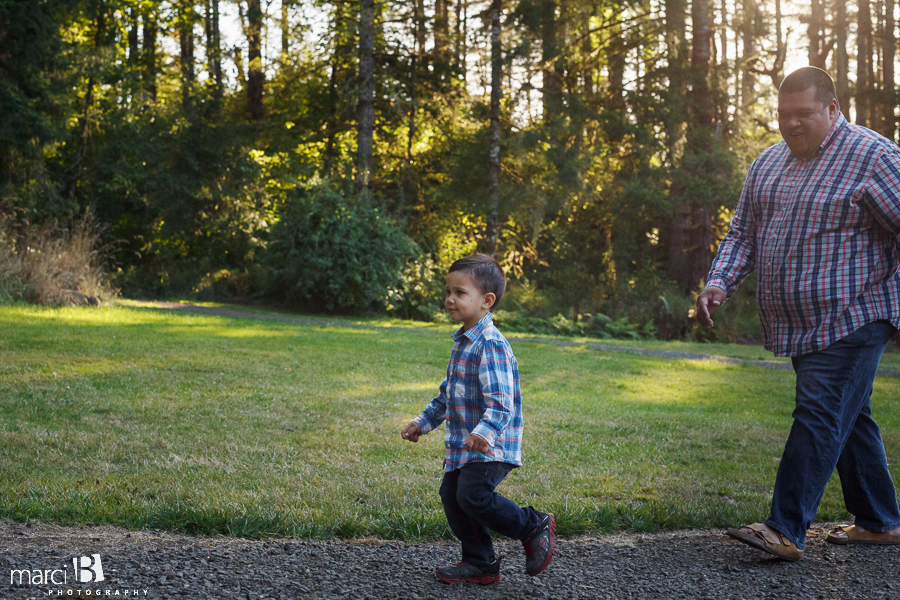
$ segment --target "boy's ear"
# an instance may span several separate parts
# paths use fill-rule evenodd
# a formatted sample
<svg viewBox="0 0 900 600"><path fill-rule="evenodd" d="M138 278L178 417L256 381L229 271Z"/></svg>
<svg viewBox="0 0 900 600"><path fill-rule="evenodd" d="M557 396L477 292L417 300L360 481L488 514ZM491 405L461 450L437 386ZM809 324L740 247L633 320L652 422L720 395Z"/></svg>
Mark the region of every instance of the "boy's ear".
<svg viewBox="0 0 900 600"><path fill-rule="evenodd" d="M496 301L496 295L493 293L488 292L490 293L488 293L484 295L484 299L487 303L487 308L492 308Z"/></svg>

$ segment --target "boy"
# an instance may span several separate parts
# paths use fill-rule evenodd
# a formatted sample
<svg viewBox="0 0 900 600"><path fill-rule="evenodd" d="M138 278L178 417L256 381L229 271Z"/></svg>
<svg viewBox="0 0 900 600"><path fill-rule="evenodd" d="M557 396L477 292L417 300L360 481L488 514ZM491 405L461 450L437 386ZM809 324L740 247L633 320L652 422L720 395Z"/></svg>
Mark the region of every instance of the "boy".
<svg viewBox="0 0 900 600"><path fill-rule="evenodd" d="M505 337L493 326L491 313L505 291L505 277L496 259L483 254L478 254L453 262L448 273L445 305L452 320L461 322L462 326L452 335L455 341L446 376L437 395L417 418L403 429L401 436L413 443L446 420L444 475L439 491L449 526L462 545L462 563L436 569L437 578L446 583L460 582L487 584L501 580L499 560L495 556L489 529L522 542L525 549L527 574L534 576L542 572L552 560L555 541L555 520L552 514L539 512L530 507L521 508L495 492L495 488L514 467L521 466L521 444L523 425L517 362Z"/></svg>

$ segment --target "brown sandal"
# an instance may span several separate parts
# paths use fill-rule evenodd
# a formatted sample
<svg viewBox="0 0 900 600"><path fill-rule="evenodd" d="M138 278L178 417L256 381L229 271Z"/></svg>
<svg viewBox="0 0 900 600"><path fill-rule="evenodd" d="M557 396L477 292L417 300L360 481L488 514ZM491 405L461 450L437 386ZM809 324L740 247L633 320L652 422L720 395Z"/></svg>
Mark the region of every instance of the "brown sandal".
<svg viewBox="0 0 900 600"><path fill-rule="evenodd" d="M804 552L798 548L784 535L776 531L775 537L765 529L761 523L754 524L726 531L728 536L756 548L776 556L784 560L793 562L801 559Z"/></svg>
<svg viewBox="0 0 900 600"><path fill-rule="evenodd" d="M900 544L900 535L892 535L886 532L880 533L866 531L862 531L854 525L836 527L827 537L826 541L833 544L844 545L854 544L877 545L896 545Z"/></svg>

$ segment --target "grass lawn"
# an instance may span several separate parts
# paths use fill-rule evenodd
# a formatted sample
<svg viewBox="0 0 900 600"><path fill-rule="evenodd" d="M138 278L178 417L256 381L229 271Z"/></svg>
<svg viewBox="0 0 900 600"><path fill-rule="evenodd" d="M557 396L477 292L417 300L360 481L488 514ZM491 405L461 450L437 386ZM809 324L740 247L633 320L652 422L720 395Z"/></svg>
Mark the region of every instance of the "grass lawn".
<svg viewBox="0 0 900 600"><path fill-rule="evenodd" d="M317 326L212 316L134 307L55 309L10 305L0 307L0 477L0 517L66 523L106 523L252 536L280 535L411 538L449 535L437 494L443 450L443 429L413 445L400 439L399 430L427 404L442 379L450 349L449 336L415 332L407 322L385 330ZM525 468L513 472L499 489L515 501L556 512L560 533L735 525L764 518L792 411L793 373L705 361L674 360L518 341L511 339L520 364L526 427ZM894 480L900 482L900 378L877 378L872 410L881 424ZM646 341L638 346L746 357L747 348ZM820 507L819 520L846 518L836 475Z"/></svg>

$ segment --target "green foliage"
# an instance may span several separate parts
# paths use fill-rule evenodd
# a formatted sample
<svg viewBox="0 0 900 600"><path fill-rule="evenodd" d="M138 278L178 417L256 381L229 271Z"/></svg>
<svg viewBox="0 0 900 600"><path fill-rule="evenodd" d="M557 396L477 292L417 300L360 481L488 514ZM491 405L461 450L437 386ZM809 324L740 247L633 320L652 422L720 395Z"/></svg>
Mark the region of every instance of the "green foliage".
<svg viewBox="0 0 900 600"><path fill-rule="evenodd" d="M548 319L531 316L526 312L521 310L516 312L500 310L495 310L493 316L494 321L500 329L505 331L566 336L593 337L604 339L647 340L656 339L657 330L652 319L641 325L629 321L626 315L615 320L603 314L583 314L579 320L571 320L560 314Z"/></svg>
<svg viewBox="0 0 900 600"><path fill-rule="evenodd" d="M271 233L271 240L265 261L270 271L269 293L281 293L298 304L318 310L350 312L385 308L392 290L401 284L407 261L415 255L415 246L403 232L381 209L351 204L350 200L326 184L317 182L291 190Z"/></svg>

